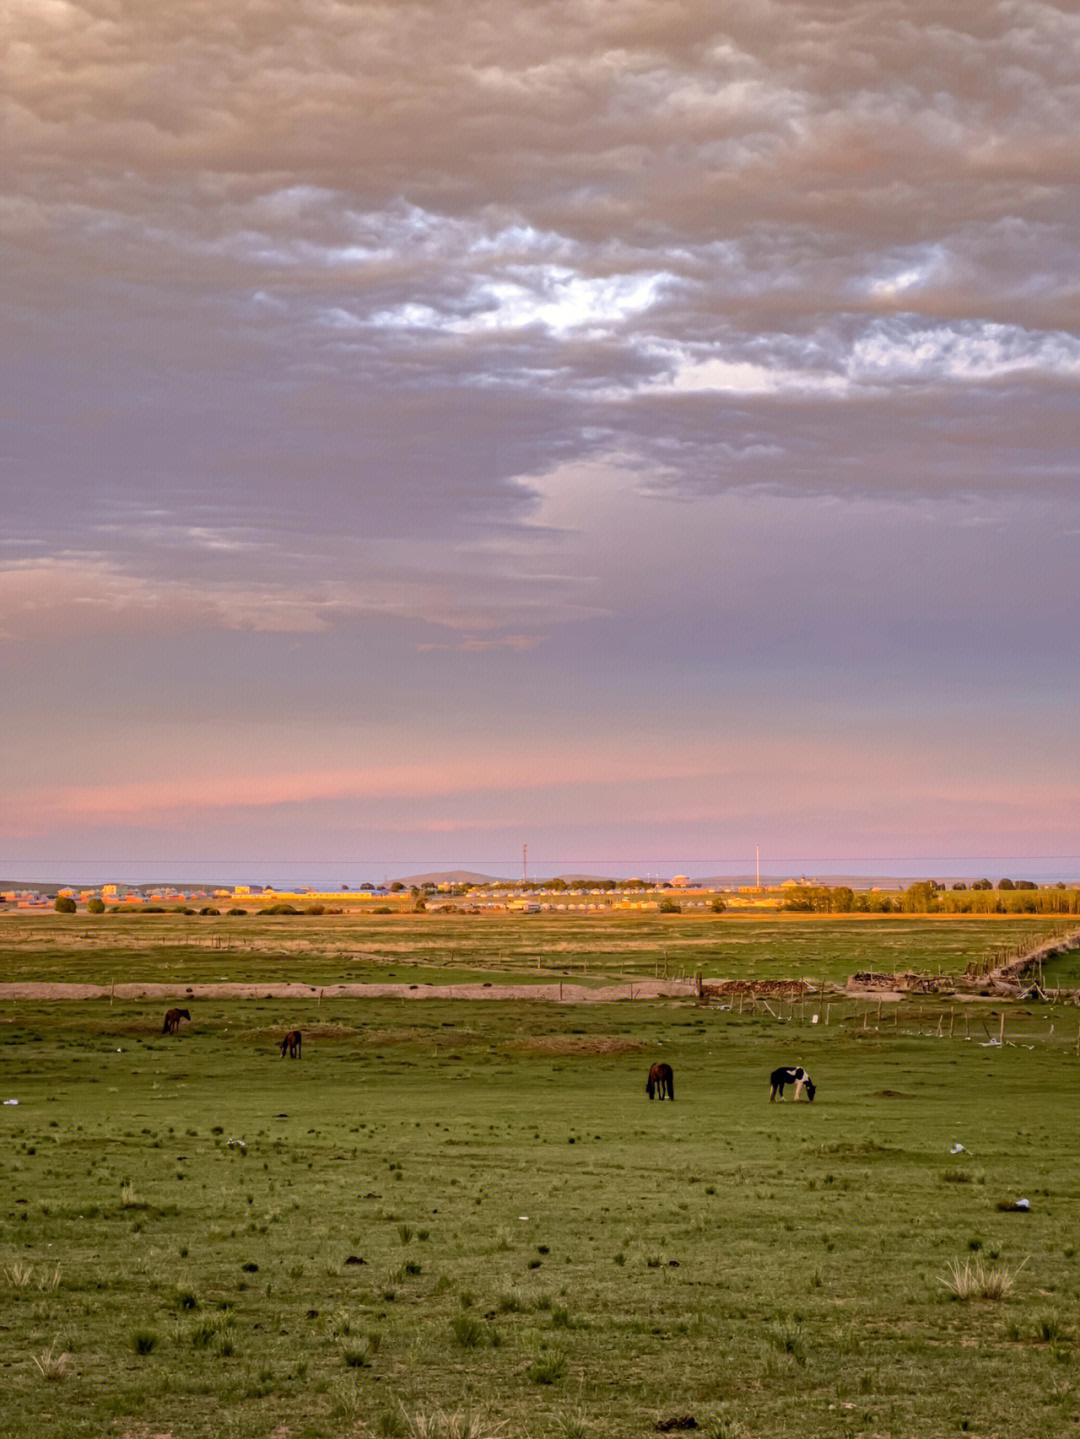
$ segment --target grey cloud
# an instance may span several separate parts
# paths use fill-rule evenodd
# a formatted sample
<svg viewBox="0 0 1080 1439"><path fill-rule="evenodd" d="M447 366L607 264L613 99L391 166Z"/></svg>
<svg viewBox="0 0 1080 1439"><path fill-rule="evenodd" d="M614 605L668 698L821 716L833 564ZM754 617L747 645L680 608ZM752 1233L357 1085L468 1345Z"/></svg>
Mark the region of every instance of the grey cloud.
<svg viewBox="0 0 1080 1439"><path fill-rule="evenodd" d="M688 495L742 487L852 495L1063 489L1072 482L1068 411L1075 402L1079 271L1073 203L1080 121L1072 62L1080 20L1053 4L724 4L339 6L327 3L137 6L58 3L12 11L4 223L13 344L4 360L12 535L35 553L48 529L59 551L88 541L132 573L261 579L345 570L359 543L477 527L503 543L534 514L537 479L562 463L607 451L651 469L649 484ZM681 376L702 393L663 394Z"/></svg>

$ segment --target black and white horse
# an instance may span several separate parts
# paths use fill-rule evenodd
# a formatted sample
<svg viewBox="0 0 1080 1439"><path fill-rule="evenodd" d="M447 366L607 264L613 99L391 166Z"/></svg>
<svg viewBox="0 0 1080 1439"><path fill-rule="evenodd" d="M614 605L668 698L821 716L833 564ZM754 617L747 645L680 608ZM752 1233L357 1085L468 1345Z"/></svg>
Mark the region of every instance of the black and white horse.
<svg viewBox="0 0 1080 1439"><path fill-rule="evenodd" d="M793 1084L795 1089L794 1100L798 1101L801 1091L805 1090L808 1101L812 1102L817 1089L808 1073L800 1065L775 1069L770 1076L770 1103L779 1098L783 1103L783 1092L786 1085Z"/></svg>

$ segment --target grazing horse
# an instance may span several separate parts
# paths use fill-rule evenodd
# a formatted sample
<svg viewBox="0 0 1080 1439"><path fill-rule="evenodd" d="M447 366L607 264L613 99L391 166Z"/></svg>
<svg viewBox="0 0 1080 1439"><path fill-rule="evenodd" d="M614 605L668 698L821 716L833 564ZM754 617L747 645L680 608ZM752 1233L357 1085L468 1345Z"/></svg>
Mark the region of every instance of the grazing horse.
<svg viewBox="0 0 1080 1439"><path fill-rule="evenodd" d="M288 1052L288 1057L299 1059L301 1055L302 1036L300 1030L293 1030L286 1034L280 1043L281 1057L285 1057Z"/></svg>
<svg viewBox="0 0 1080 1439"><path fill-rule="evenodd" d="M191 1017L188 1009L172 1008L165 1013L162 1033L176 1034L181 1020L186 1020L190 1021Z"/></svg>
<svg viewBox="0 0 1080 1439"><path fill-rule="evenodd" d="M805 1089L808 1101L813 1102L816 1091L816 1087L807 1072L800 1065L775 1069L770 1076L770 1103L778 1097L783 1103L783 1091L786 1084L793 1084L795 1088L794 1100L798 1101L801 1091Z"/></svg>
<svg viewBox="0 0 1080 1439"><path fill-rule="evenodd" d="M673 1072L671 1066L662 1062L653 1065L649 1071L646 1088L650 1100L654 1099L654 1092L662 1102L666 1097L674 1101Z"/></svg>

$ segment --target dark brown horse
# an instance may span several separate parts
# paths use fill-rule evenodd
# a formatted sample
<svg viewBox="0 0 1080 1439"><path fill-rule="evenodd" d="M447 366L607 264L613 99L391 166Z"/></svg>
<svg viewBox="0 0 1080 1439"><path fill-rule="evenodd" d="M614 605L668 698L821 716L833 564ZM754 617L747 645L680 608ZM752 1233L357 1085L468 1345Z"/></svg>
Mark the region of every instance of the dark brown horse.
<svg viewBox="0 0 1080 1439"><path fill-rule="evenodd" d="M286 1034L280 1043L281 1057L285 1057L288 1052L288 1057L299 1059L301 1055L302 1036L300 1030L293 1030Z"/></svg>
<svg viewBox="0 0 1080 1439"><path fill-rule="evenodd" d="M662 1062L653 1065L650 1069L646 1086L649 1099L653 1099L655 1094L662 1101L666 1098L674 1101L673 1072L671 1066Z"/></svg>
<svg viewBox="0 0 1080 1439"><path fill-rule="evenodd" d="M192 1020L188 1009L172 1008L165 1013L162 1033L176 1034L181 1020Z"/></svg>

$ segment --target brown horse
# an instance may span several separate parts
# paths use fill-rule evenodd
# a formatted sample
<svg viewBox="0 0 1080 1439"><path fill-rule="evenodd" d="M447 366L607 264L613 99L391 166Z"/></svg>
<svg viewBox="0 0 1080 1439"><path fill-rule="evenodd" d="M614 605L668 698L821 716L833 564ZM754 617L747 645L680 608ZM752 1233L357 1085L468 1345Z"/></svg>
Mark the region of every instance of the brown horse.
<svg viewBox="0 0 1080 1439"><path fill-rule="evenodd" d="M288 1052L288 1057L299 1059L301 1055L302 1036L300 1030L293 1030L286 1034L280 1043L281 1057L285 1057Z"/></svg>
<svg viewBox="0 0 1080 1439"><path fill-rule="evenodd" d="M653 1100L655 1092L662 1102L666 1097L674 1101L673 1072L671 1066L662 1062L653 1065L650 1069L646 1086L649 1099Z"/></svg>
<svg viewBox="0 0 1080 1439"><path fill-rule="evenodd" d="M165 1013L162 1033L176 1034L181 1020L192 1020L188 1009L172 1008Z"/></svg>

